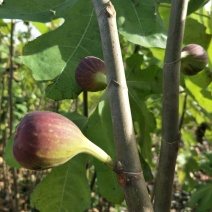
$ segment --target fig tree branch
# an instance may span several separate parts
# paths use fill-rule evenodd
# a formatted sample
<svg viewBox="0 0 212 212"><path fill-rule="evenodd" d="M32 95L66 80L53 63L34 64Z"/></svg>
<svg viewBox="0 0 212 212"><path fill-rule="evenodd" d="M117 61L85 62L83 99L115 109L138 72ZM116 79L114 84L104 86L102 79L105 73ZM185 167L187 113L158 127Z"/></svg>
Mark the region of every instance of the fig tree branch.
<svg viewBox="0 0 212 212"><path fill-rule="evenodd" d="M102 44L104 58L106 69L108 88L114 136L117 159L121 165L119 172L117 174L119 183L122 187L127 205L129 211L153 211L152 206L146 186L142 171L137 148L130 107L128 94L128 90L125 77L125 73L122 58L116 22L116 12L111 2L107 0L93 0L93 2L98 21Z"/></svg>
<svg viewBox="0 0 212 212"><path fill-rule="evenodd" d="M187 10L188 0L172 0L169 26L165 57L163 71L163 83L162 128L162 141L159 162L159 166L156 181L155 195L154 208L155 212L169 212L170 210L172 189L175 170L176 161L180 139L179 126L179 92L180 70L180 60L181 56L182 44L184 33L184 28Z"/></svg>
<svg viewBox="0 0 212 212"><path fill-rule="evenodd" d="M9 53L9 70L8 89L8 106L9 124L9 136L11 136L13 132L13 118L14 114L13 109L13 90L12 92L13 82L14 58L14 38L15 24L14 20L11 20L10 40ZM16 195L18 191L17 182L17 173L15 168L13 168L11 169L13 181L14 187L14 191ZM18 211L18 201L17 197L15 197L14 204L14 208L13 208L15 212Z"/></svg>

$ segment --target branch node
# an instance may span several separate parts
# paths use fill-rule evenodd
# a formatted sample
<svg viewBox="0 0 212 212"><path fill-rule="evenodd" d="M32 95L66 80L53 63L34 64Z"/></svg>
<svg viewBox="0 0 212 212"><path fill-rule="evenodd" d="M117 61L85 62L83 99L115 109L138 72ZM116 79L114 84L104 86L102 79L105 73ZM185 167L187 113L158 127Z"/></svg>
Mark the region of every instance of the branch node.
<svg viewBox="0 0 212 212"><path fill-rule="evenodd" d="M125 187L125 186L129 185L134 182L141 179L143 175L143 172L130 172L124 171L120 173L117 173L117 178L118 182L121 187Z"/></svg>
<svg viewBox="0 0 212 212"><path fill-rule="evenodd" d="M177 60L171 62L165 63L167 62L164 62L164 66L168 65L169 66L174 64L180 61L181 59L182 58L178 58Z"/></svg>
<svg viewBox="0 0 212 212"><path fill-rule="evenodd" d="M109 83L109 86L108 87L113 85L117 87L120 87L124 89L129 89L127 87L120 84L117 80L113 79L111 79Z"/></svg>
<svg viewBox="0 0 212 212"><path fill-rule="evenodd" d="M114 7L112 3L109 1L108 4L107 8L106 6L106 10L107 12L109 17L112 17L116 15L116 12Z"/></svg>
<svg viewBox="0 0 212 212"><path fill-rule="evenodd" d="M181 133L179 133L177 137L178 137L177 140L171 141L173 142L168 142L163 139L162 142L167 145L174 145L178 144L179 145L181 141Z"/></svg>
<svg viewBox="0 0 212 212"><path fill-rule="evenodd" d="M113 5L110 0L109 0L101 10L100 8L100 12L99 10L97 17L98 15L98 17L102 14L103 10L107 10L106 11L109 17L115 16L116 14L116 12Z"/></svg>

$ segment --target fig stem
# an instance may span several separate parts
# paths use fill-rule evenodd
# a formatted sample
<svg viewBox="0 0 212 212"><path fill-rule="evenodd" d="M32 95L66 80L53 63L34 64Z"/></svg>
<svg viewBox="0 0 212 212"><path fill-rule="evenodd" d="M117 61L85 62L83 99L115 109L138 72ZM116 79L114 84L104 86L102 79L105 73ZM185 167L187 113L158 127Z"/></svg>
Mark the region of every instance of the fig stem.
<svg viewBox="0 0 212 212"><path fill-rule="evenodd" d="M105 74L101 73L96 73L95 77L96 79L97 80L99 81L97 82L104 84L102 85L107 85L107 79Z"/></svg>
<svg viewBox="0 0 212 212"><path fill-rule="evenodd" d="M182 51L181 54L181 59L185 58L189 55L188 51Z"/></svg>
<svg viewBox="0 0 212 212"><path fill-rule="evenodd" d="M112 170L115 170L115 163L109 155L103 150L95 144L88 139L87 138L88 147L86 147L83 151L83 152L88 154L94 157L105 164L106 165Z"/></svg>

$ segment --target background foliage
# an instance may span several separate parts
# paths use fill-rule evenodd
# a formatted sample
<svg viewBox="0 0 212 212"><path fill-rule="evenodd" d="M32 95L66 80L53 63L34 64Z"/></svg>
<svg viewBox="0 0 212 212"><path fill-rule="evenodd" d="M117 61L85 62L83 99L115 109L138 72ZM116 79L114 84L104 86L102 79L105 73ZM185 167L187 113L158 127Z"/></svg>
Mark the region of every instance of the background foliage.
<svg viewBox="0 0 212 212"><path fill-rule="evenodd" d="M10 136L8 128L12 121L13 131L20 120L27 112L37 110L49 110L61 113L75 122L87 137L115 158L112 127L107 91L88 94L88 118L83 113L83 97L81 88L77 84L74 77L76 66L83 57L91 55L103 58L96 16L91 1L75 0L54 0L49 3L40 0L32 1L25 1L5 0L0 7L0 74L1 78L0 89L0 128L1 154L10 166L17 167L11 155L12 138L7 142ZM116 9L119 34L125 68L134 125L141 160L148 186L151 194L157 165L158 154L160 146L161 126L162 71L170 9L170 1L145 0L141 1L128 1L113 0ZM212 118L212 6L203 7L209 1L201 0L190 0L183 44L195 43L203 46L208 53L209 59L208 67L197 75L189 77L181 75L180 98L181 131L183 140L179 153L177 164L172 207L177 210L185 209L199 211L209 211L212 207L212 190L211 186L212 164L211 144L212 140L211 124ZM2 201L2 208L12 207L15 212L23 207L30 211L28 192L32 192L30 206L41 211L82 211L97 207L99 211L107 211L111 210L120 211L125 205L122 192L116 180L116 176L103 165L94 159L81 154L63 166L55 168L50 172L38 173L22 170L10 169L2 160L1 165L3 169L1 177L2 184L0 192L2 200L9 196L8 200ZM14 52L10 55L11 35L14 42ZM12 70L12 91L8 88ZM13 107L13 118L11 119L9 111ZM14 35L11 34L13 24L15 26ZM13 105L9 104L8 98L12 98ZM13 62L13 69L10 68L11 58ZM35 29L39 36L34 38ZM5 19L16 19L11 22Z"/></svg>

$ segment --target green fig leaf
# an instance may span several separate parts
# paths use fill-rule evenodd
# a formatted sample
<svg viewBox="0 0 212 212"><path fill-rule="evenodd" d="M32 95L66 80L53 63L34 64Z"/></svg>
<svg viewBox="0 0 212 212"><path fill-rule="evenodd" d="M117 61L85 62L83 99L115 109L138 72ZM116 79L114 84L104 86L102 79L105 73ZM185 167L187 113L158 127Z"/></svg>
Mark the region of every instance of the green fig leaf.
<svg viewBox="0 0 212 212"><path fill-rule="evenodd" d="M199 21L195 19L195 15L190 16L186 20L186 22L184 36L183 42L185 45L190 44L197 44L201 46L202 46L206 51L209 43L210 43L211 39L211 35L205 33L206 29L206 28L203 24L199 23ZM195 34L190 31L194 29L194 28L200 33L195 33ZM206 20L208 20L207 18Z"/></svg>
<svg viewBox="0 0 212 212"><path fill-rule="evenodd" d="M201 8L208 2L210 1L208 0L190 0L188 6L187 15L188 15L194 12L200 8Z"/></svg>
<svg viewBox="0 0 212 212"><path fill-rule="evenodd" d="M40 0L27 2L22 0L18 1L12 0L8 0L3 2L0 8L0 18L11 18L32 21L46 22L60 18L64 18L65 22L60 27L53 31L47 33L28 43L24 48L22 57L23 63L27 65L32 71L34 78L38 81L43 81L48 82L48 86L46 90L46 97L57 100L76 98L82 90L75 81L75 70L79 62L83 57L91 55L102 58L102 51L100 38L97 20L92 3L89 1L80 0L70 1L64 1L54 0L49 4ZM119 0L114 0L115 9L117 10L117 16L119 31L125 38L134 43L144 46L149 46L165 48L166 38L166 33L159 16L155 11L155 0L146 0L141 3L137 1L132 1L128 0L123 2Z"/></svg>
<svg viewBox="0 0 212 212"><path fill-rule="evenodd" d="M128 0L126 1L118 0L112 2L113 3L117 12L117 22L120 34L121 34L129 41L136 44L147 47L154 47L165 48L166 44L167 33L165 28L162 22L160 17L156 11L155 4L155 0L146 0L140 1L136 0L134 1Z"/></svg>
<svg viewBox="0 0 212 212"><path fill-rule="evenodd" d="M143 60L143 56L138 54L134 54L126 60L127 66L126 74L127 78L127 83L128 87L130 104L131 108L132 116L135 128L136 136L138 142L140 146L139 152L141 160L142 168L144 172L144 176L146 180L151 180L153 176L151 170L149 166L152 162L152 156L151 151L152 143L150 133L155 131L156 125L156 121L153 114L149 111L145 103L145 99L152 94L157 95L159 99L162 92L162 70L157 66L151 66L145 69L140 68L142 64Z"/></svg>
<svg viewBox="0 0 212 212"><path fill-rule="evenodd" d="M148 96L152 94L161 94L162 92L162 69L157 66L149 66L149 67L145 69L141 69L138 65L139 64L140 56L135 54L130 58L127 59L127 64L128 66L126 74L127 78L127 83L129 90L133 90L138 92L139 94L139 98L143 98ZM133 66L138 62L137 67Z"/></svg>
<svg viewBox="0 0 212 212"><path fill-rule="evenodd" d="M58 100L65 99L75 99L80 94L82 90L75 80L75 70L80 60L86 56L91 55L95 55L99 57L102 57L101 45L96 16L93 9L92 4L88 1L78 1L73 7L67 8L67 14L65 13L64 17L66 21L57 29L51 32L44 34L25 46L24 51L24 55L22 59L25 64L32 69L34 78L39 81L49 81L46 91L46 96L52 99ZM79 11L83 14L84 15L79 15Z"/></svg>
<svg viewBox="0 0 212 212"><path fill-rule="evenodd" d="M86 137L106 152L114 159L115 157L115 152L113 138L112 120L111 119L110 109L107 91L106 91L94 112L88 119L87 128L85 132ZM110 170L102 163L94 159L94 164L96 168L97 174L97 183L102 196L114 203L119 203L123 201L124 197L116 178L116 174Z"/></svg>
<svg viewBox="0 0 212 212"><path fill-rule="evenodd" d="M150 133L155 131L156 126L156 122L154 117L152 113L148 109L145 103L145 97L151 95L152 93L156 93L161 94L161 85L160 80L158 80L161 75L161 70L154 67L143 70L140 70L139 73L135 74L135 78L128 76L128 85L129 97L133 120L137 139L140 146L140 153L144 161L144 157L150 164L152 162L152 158L151 151L152 143ZM144 173L150 169L144 169Z"/></svg>
<svg viewBox="0 0 212 212"><path fill-rule="evenodd" d="M71 212L82 211L90 207L90 190L88 182L86 175L86 168L85 170L87 159L87 155L78 155L71 160L64 164L60 166L53 168L51 172L43 179L35 189L31 195L31 199L30 203L31 207L40 211L45 212L50 212L67 211Z"/></svg>
<svg viewBox="0 0 212 212"><path fill-rule="evenodd" d="M142 165L142 170L146 170L144 172L144 178L146 182L153 180L154 178L153 174L149 165L140 153L139 157L140 155L141 167Z"/></svg>
<svg viewBox="0 0 212 212"><path fill-rule="evenodd" d="M211 21L207 21L210 19L210 15L212 11L212 8L209 3L207 7L205 7L201 8L190 16L193 18L203 25L206 29L205 28L205 33L211 35L212 33L212 25Z"/></svg>
<svg viewBox="0 0 212 212"><path fill-rule="evenodd" d="M202 160L199 166L200 168L198 169L203 170L203 172L209 174L207 175L212 176L212 152L207 152L203 155L205 156L204 159L205 160Z"/></svg>
<svg viewBox="0 0 212 212"><path fill-rule="evenodd" d="M138 125L138 129L137 130L136 135L140 148L140 154L141 154L143 158L147 159L147 161L151 163L152 161L152 156L151 152L152 144L150 133L154 131L156 127L156 123L155 119L153 115L147 108L145 103L143 99L139 98L140 97L136 94L138 93L132 89L130 89L129 92L130 103L132 112L132 116L134 123ZM147 170L143 170L144 172Z"/></svg>
<svg viewBox="0 0 212 212"><path fill-rule="evenodd" d="M166 40L166 32L163 25L159 15L156 11L155 4L155 0L145 0L141 2L137 1L132 1L128 0L124 2L120 0L114 0L113 3L117 12L117 17L119 29L120 33L124 36L130 41L137 44L144 46L150 47L156 47L165 48ZM27 2L22 0L18 1L12 0L7 0L1 5L0 10L0 18L9 18L27 20L31 21L46 22L62 17L66 19L69 23L68 15L75 10L75 12L83 14L78 17L82 18L86 16L84 12L90 9L90 6L92 6L91 2L87 1L75 0L62 1L58 0L53 0L50 5L41 0L34 0ZM82 29L80 20L74 20L74 21L80 29ZM76 8L73 10L69 12L70 8ZM82 11L84 7L86 10ZM80 7L76 6L80 4ZM70 19L71 21L74 19Z"/></svg>
<svg viewBox="0 0 212 212"><path fill-rule="evenodd" d="M85 127L87 122L88 118L84 116L79 114L80 113L74 112L65 113L61 112L61 116L62 115L66 117L76 124L81 130Z"/></svg>
<svg viewBox="0 0 212 212"><path fill-rule="evenodd" d="M4 150L4 159L7 165L11 167L18 168L22 167L21 166L16 160L13 155L13 150L14 136L11 136L9 140L7 142L6 146Z"/></svg>
<svg viewBox="0 0 212 212"><path fill-rule="evenodd" d="M46 2L42 0L36 0L26 1L22 0L18 1L14 0L6 0L8 1L3 1L3 2L0 8L0 17L2 18L13 19L17 19L33 21L42 22L48 22L57 18L61 16L67 8L73 7L77 1L78 0L55 0L51 1L51 4Z"/></svg>
<svg viewBox="0 0 212 212"><path fill-rule="evenodd" d="M208 0L189 0L188 5L187 15L188 15L194 12L200 8L208 2L210 1ZM171 4L172 1L170 0L159 0L158 3L167 3Z"/></svg>
<svg viewBox="0 0 212 212"><path fill-rule="evenodd" d="M207 183L204 185L202 185L198 187L196 191L192 194L191 199L188 204L189 207L195 208L195 211L199 212L206 211L210 211L212 207L212 203L211 199L212 195L212 185L211 183Z"/></svg>
<svg viewBox="0 0 212 212"><path fill-rule="evenodd" d="M212 95L210 91L208 91L208 87L212 81L212 79L211 74L207 71L205 70L198 73L198 74L194 76L188 77L185 76L185 81L186 89L189 93L208 114L208 115L212 116L212 109L211 105Z"/></svg>

